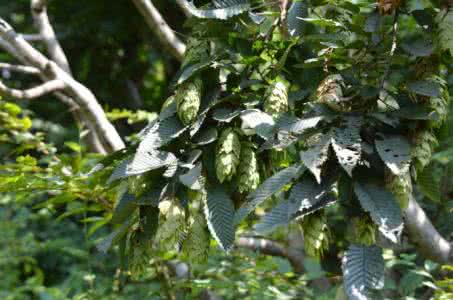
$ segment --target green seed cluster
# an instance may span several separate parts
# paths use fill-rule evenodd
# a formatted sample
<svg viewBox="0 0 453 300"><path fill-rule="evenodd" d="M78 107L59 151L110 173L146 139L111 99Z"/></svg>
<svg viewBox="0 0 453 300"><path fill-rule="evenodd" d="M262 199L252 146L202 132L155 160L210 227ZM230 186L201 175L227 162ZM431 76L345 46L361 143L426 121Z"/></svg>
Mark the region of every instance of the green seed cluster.
<svg viewBox="0 0 453 300"><path fill-rule="evenodd" d="M266 92L265 96L264 107L264 111L269 114L275 118L282 114L282 113L287 112L289 108L288 95L286 86L282 82L278 81L275 83L270 85Z"/></svg>
<svg viewBox="0 0 453 300"><path fill-rule="evenodd" d="M260 174L259 174L257 157L252 145L249 143L244 143L241 148L241 152L239 172L239 176L238 189L240 193L249 192L255 190L258 186L260 182Z"/></svg>
<svg viewBox="0 0 453 300"><path fill-rule="evenodd" d="M237 171L238 166L240 161L241 145L238 134L235 130L231 128L227 128L222 132L217 145L217 152L215 164L217 177L221 183L225 181L230 181Z"/></svg>
<svg viewBox="0 0 453 300"><path fill-rule="evenodd" d="M309 215L304 217L302 222L302 226L304 234L304 241L305 251L307 255L314 257L318 257L322 256L325 251L328 250L329 246L330 232L327 225L327 221L325 213L321 211Z"/></svg>
<svg viewBox="0 0 453 300"><path fill-rule="evenodd" d="M188 125L192 123L197 117L198 112L200 107L202 94L202 82L198 77L192 81L184 83L178 88L175 94L175 99L177 107L177 113L181 121L184 125Z"/></svg>

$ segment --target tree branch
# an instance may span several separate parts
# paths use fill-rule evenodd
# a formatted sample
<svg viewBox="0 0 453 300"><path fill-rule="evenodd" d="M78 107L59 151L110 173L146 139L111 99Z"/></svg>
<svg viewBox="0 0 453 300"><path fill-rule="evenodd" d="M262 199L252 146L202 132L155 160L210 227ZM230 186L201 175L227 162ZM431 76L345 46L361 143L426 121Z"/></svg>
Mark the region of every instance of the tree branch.
<svg viewBox="0 0 453 300"><path fill-rule="evenodd" d="M280 244L274 241L269 240L260 238L246 237L240 237L236 242L236 247L244 248L259 252L266 255L276 256L286 258L290 263L295 273L300 274L304 271L304 267L302 259L302 256L296 255Z"/></svg>
<svg viewBox="0 0 453 300"><path fill-rule="evenodd" d="M132 0L137 8L144 18L149 27L157 36L163 45L171 51L172 55L176 57L180 61L182 61L186 46L174 33L163 18L159 12L150 0Z"/></svg>
<svg viewBox="0 0 453 300"><path fill-rule="evenodd" d="M186 1L184 0L176 0L176 2L181 9L185 15L187 17L191 17L192 15L187 8L184 2Z"/></svg>
<svg viewBox="0 0 453 300"><path fill-rule="evenodd" d="M5 95L15 98L20 99L34 99L53 92L63 89L65 85L63 81L57 79L55 80L48 81L36 87L31 88L26 90L21 90L17 89L9 88L0 81L0 92Z"/></svg>
<svg viewBox="0 0 453 300"><path fill-rule="evenodd" d="M448 241L444 239L434 227L424 211L416 201L413 196L410 196L408 207L404 210L405 224L405 228L409 236L410 241L415 244L420 252L427 258L439 263L446 264L453 263L453 246Z"/></svg>
<svg viewBox="0 0 453 300"><path fill-rule="evenodd" d="M21 65L16 65L5 63L0 63L0 69L14 72L27 73L25 74L39 75L40 73L39 69L32 67Z"/></svg>
<svg viewBox="0 0 453 300"><path fill-rule="evenodd" d="M65 71L71 75L70 67L68 61L64 52L57 39L54 31L49 20L47 12L47 0L31 0L31 10L35 25L36 25L42 37L45 44L50 57L53 61Z"/></svg>
<svg viewBox="0 0 453 300"><path fill-rule="evenodd" d="M113 152L124 148L124 143L116 130L108 120L104 111L91 91L74 79L54 62L46 58L43 54L38 51L14 31L12 27L0 17L0 39L4 41L0 45L6 44L5 49L14 56L20 59L22 63L32 66L40 70L41 74L41 78L45 81L56 79L63 81L66 87L61 91L66 95L73 99L81 108L81 112L93 126L107 152Z"/></svg>

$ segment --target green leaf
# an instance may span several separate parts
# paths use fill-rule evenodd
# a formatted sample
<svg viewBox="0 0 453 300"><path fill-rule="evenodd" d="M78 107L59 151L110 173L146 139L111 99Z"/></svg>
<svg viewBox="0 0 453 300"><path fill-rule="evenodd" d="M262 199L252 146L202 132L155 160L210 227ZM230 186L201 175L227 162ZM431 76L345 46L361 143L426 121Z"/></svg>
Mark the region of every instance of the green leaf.
<svg viewBox="0 0 453 300"><path fill-rule="evenodd" d="M214 188L210 188L207 192L205 207L205 214L209 230L210 230L211 234L221 247L222 249L226 251L230 250L234 243L235 236L234 215L234 204L226 192L222 187L218 187Z"/></svg>
<svg viewBox="0 0 453 300"><path fill-rule="evenodd" d="M419 81L411 82L407 84L407 86L408 90L415 93L423 96L432 97L440 97L441 95L441 87L439 83L433 81L425 80L421 80Z"/></svg>
<svg viewBox="0 0 453 300"><path fill-rule="evenodd" d="M247 201L244 205L240 207L236 213L235 218L235 223L237 224L240 222L260 204L267 199L282 189L282 188L296 179L302 174L304 168L299 164L295 164L278 172L271 177L267 179L253 192L247 197Z"/></svg>
<svg viewBox="0 0 453 300"><path fill-rule="evenodd" d="M179 76L177 76L176 84L179 85L183 83L194 75L198 73L200 71L206 68L211 65L212 61L212 59L210 58L203 61L185 66L182 69L179 73Z"/></svg>
<svg viewBox="0 0 453 300"><path fill-rule="evenodd" d="M362 125L362 122L360 118L353 117L349 117L343 121L345 121L341 126L333 129L332 146L340 164L347 173L352 177L352 171L358 164L360 162L362 149L361 144L360 130Z"/></svg>
<svg viewBox="0 0 453 300"><path fill-rule="evenodd" d="M345 290L350 300L368 300L373 290L378 290L383 288L384 284L384 261L382 253L382 249L376 246L367 246L351 245L349 249L345 254L342 265L344 285Z"/></svg>
<svg viewBox="0 0 453 300"><path fill-rule="evenodd" d="M242 121L242 127L241 127L243 131L246 135L257 134L263 138L268 139L271 135L275 122L273 118L268 114L256 109L249 109L251 110L246 110L242 112L240 117Z"/></svg>
<svg viewBox="0 0 453 300"><path fill-rule="evenodd" d="M111 221L114 224L121 224L132 215L137 208L137 202L135 196L126 192L122 195L115 208Z"/></svg>
<svg viewBox="0 0 453 300"><path fill-rule="evenodd" d="M217 140L218 138L218 130L215 128L209 128L205 130L200 132L194 139L194 143L198 145L206 145L211 143Z"/></svg>
<svg viewBox="0 0 453 300"><path fill-rule="evenodd" d="M376 138L375 143L377 151L385 164L395 175L400 175L406 173L409 169L411 158L411 148L409 143L403 136L395 135L389 135L379 134Z"/></svg>
<svg viewBox="0 0 453 300"><path fill-rule="evenodd" d="M239 110L235 110L228 108L220 108L215 110L214 111L212 117L213 119L218 121L221 122L229 123L237 116L242 112Z"/></svg>
<svg viewBox="0 0 453 300"><path fill-rule="evenodd" d="M124 222L121 226L106 237L97 245L97 249L102 252L106 253L109 249L117 243L127 234L129 227L133 224L134 218L131 218L127 220L129 221Z"/></svg>
<svg viewBox="0 0 453 300"><path fill-rule="evenodd" d="M186 173L179 176L179 179L181 183L182 183L190 189L195 190L199 190L202 188L202 184L200 180L202 166L201 163L191 169Z"/></svg>
<svg viewBox="0 0 453 300"><path fill-rule="evenodd" d="M126 176L137 175L142 174L149 171L157 169L174 164L177 160L176 156L170 152L159 151L141 152L137 151L137 152L131 161L127 166L126 171Z"/></svg>
<svg viewBox="0 0 453 300"><path fill-rule="evenodd" d="M293 1L293 2L288 11L287 18L287 26L289 34L293 37L301 36L304 31L307 23L300 19L306 17L308 13L308 6L306 0L301 0L299 1Z"/></svg>
<svg viewBox="0 0 453 300"><path fill-rule="evenodd" d="M426 57L431 56L434 50L434 46L432 42L428 39L424 38L418 38L418 39L408 42L402 43L401 48L405 51L410 54L414 56L421 57Z"/></svg>
<svg viewBox="0 0 453 300"><path fill-rule="evenodd" d="M354 190L361 205L365 211L369 212L372 219L379 227L379 231L387 238L393 242L397 243L403 229L403 221L400 208L392 193L386 190L382 187L376 184L368 183L362 183L354 182Z"/></svg>
<svg viewBox="0 0 453 300"><path fill-rule="evenodd" d="M145 152L156 149L168 143L183 133L187 128L182 124L177 116L172 116L157 122L146 132L144 137L142 141L141 141L137 150L139 152Z"/></svg>
<svg viewBox="0 0 453 300"><path fill-rule="evenodd" d="M307 144L308 149L300 152L300 158L303 163L311 172L315 177L318 183L322 182L321 181L321 175L322 167L327 160L328 159L329 147L331 143L331 134L324 134L320 133L309 138Z"/></svg>

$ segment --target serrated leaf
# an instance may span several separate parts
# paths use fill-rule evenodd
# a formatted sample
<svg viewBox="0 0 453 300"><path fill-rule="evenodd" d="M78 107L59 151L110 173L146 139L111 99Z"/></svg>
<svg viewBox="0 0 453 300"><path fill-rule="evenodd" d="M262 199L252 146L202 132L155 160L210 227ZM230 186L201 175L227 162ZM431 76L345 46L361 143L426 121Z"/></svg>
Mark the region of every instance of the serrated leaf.
<svg viewBox="0 0 453 300"><path fill-rule="evenodd" d="M362 149L361 144L360 130L362 125L361 118L351 117L344 120L346 122L339 127L333 129L333 135L331 140L333 149L337 157L340 164L347 173L352 177L352 172L355 167L359 164L361 157L361 153Z"/></svg>
<svg viewBox="0 0 453 300"><path fill-rule="evenodd" d="M230 122L241 113L241 110L235 110L228 108L221 108L214 110L214 111L212 116L214 120L221 122L229 123Z"/></svg>
<svg viewBox="0 0 453 300"><path fill-rule="evenodd" d="M387 135L381 134L376 137L375 143L377 151L387 167L391 170L393 174L398 175L405 174L408 170L410 165L411 155L411 148L409 143L404 137L397 135Z"/></svg>
<svg viewBox="0 0 453 300"><path fill-rule="evenodd" d="M263 138L268 139L272 135L272 131L275 124L274 118L268 114L256 109L252 109L250 110L246 110L241 113L242 126L242 130L247 134L257 134Z"/></svg>
<svg viewBox="0 0 453 300"><path fill-rule="evenodd" d="M199 18L218 19L225 20L234 16L244 13L250 9L250 5L247 0L226 0L213 2L216 4L214 9L198 9L193 3L186 0L180 2L187 10L192 15Z"/></svg>
<svg viewBox="0 0 453 300"><path fill-rule="evenodd" d="M200 181L201 171L202 167L200 163L198 165L191 169L186 173L179 176L179 179L181 183L182 183L190 189L195 190L199 190L203 187Z"/></svg>
<svg viewBox="0 0 453 300"><path fill-rule="evenodd" d="M429 39L418 38L416 40L404 43L403 42L401 46L403 50L410 54L414 56L421 57L427 57L433 54L434 48L432 41L428 40Z"/></svg>
<svg viewBox="0 0 453 300"><path fill-rule="evenodd" d="M209 230L210 230L211 234L221 247L222 249L226 251L230 250L234 243L235 236L234 215L234 204L224 189L220 187L208 189L207 193L205 207L205 214Z"/></svg>
<svg viewBox="0 0 453 300"><path fill-rule="evenodd" d="M304 133L307 129L315 128L323 118L318 116L304 119L297 118L288 114L284 114L278 118L274 127L274 131L286 131L296 135Z"/></svg>
<svg viewBox="0 0 453 300"><path fill-rule="evenodd" d="M235 223L237 224L240 222L261 203L282 189L286 185L290 183L302 174L303 170L303 166L296 164L291 166L280 171L264 181L258 188L247 197L247 201L244 205L240 207L236 213L235 218Z"/></svg>
<svg viewBox="0 0 453 300"><path fill-rule="evenodd" d="M151 151L149 152L137 152L132 160L128 165L126 171L126 176L137 175L142 174L149 171L157 169L174 164L177 160L176 156L172 152L156 151Z"/></svg>
<svg viewBox="0 0 453 300"><path fill-rule="evenodd" d="M293 1L293 2L288 11L287 18L287 26L289 34L293 37L301 36L304 31L306 24L303 20L299 19L306 17L308 13L308 6L305 0L303 1Z"/></svg>
<svg viewBox="0 0 453 300"><path fill-rule="evenodd" d="M141 141L137 150L139 152L145 152L157 149L162 146L168 143L183 133L187 128L180 121L177 115L159 121L154 124L152 128L149 129L142 141Z"/></svg>
<svg viewBox="0 0 453 300"><path fill-rule="evenodd" d="M177 76L176 84L179 85L183 83L196 74L207 67L211 64L212 60L213 59L209 58L200 62L192 64L189 64L183 67L181 71L179 72L179 76Z"/></svg>
<svg viewBox="0 0 453 300"><path fill-rule="evenodd" d="M118 203L115 208L111 221L114 224L121 224L132 215L137 208L137 202L135 196L126 192L121 197L118 202Z"/></svg>
<svg viewBox="0 0 453 300"><path fill-rule="evenodd" d="M194 140L194 143L198 145L206 145L211 143L217 140L218 138L218 130L215 128L208 128L197 135Z"/></svg>
<svg viewBox="0 0 453 300"><path fill-rule="evenodd" d="M278 227L287 225L296 218L299 218L318 210L331 203L332 203L332 197L326 197L331 188L329 184L318 185L314 180L309 177L305 177L301 182L293 186L291 190L288 198L282 201L263 217L259 223L254 228L257 233L262 234L269 233Z"/></svg>
<svg viewBox="0 0 453 300"><path fill-rule="evenodd" d="M259 223L254 226L254 230L259 234L265 234L269 233L273 231L277 228L281 226L287 226L291 221L295 211L297 211L298 207L297 203L288 199L284 199L272 209L262 217Z"/></svg>
<svg viewBox="0 0 453 300"><path fill-rule="evenodd" d="M326 134L318 134L312 137L307 141L307 145L308 149L300 152L300 159L304 164L311 172L315 177L318 183L322 182L321 181L321 175L322 167L328 158L328 154L329 148L331 141L331 134L330 133Z"/></svg>
<svg viewBox="0 0 453 300"><path fill-rule="evenodd" d="M342 265L344 285L345 291L350 300L369 300L372 292L383 288L384 284L384 261L382 253L382 249L376 246L366 246L352 245L345 254Z"/></svg>
<svg viewBox="0 0 453 300"><path fill-rule="evenodd" d="M419 80L421 81L416 81L408 83L407 86L408 90L415 93L423 96L432 97L440 97L441 95L441 87L439 83L433 81L425 80Z"/></svg>
<svg viewBox="0 0 453 300"><path fill-rule="evenodd" d="M354 185L354 190L361 205L364 210L370 213L371 218L379 227L379 231L387 238L393 242L397 243L403 229L403 222L400 208L392 193L375 184L369 183L360 183L356 182Z"/></svg>

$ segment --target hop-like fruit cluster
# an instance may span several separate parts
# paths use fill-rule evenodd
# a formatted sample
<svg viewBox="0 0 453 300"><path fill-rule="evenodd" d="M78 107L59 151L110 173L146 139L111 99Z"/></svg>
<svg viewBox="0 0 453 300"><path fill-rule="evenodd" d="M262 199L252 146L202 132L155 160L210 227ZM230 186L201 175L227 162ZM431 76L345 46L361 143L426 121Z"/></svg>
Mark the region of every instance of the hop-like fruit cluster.
<svg viewBox="0 0 453 300"><path fill-rule="evenodd" d="M249 192L254 190L258 187L260 180L260 174L259 174L257 157L252 144L248 143L243 143L241 149L240 163L239 170L239 176L238 189L240 193Z"/></svg>
<svg viewBox="0 0 453 300"><path fill-rule="evenodd" d="M230 181L234 175L235 175L240 161L241 145L238 134L235 130L231 128L227 128L222 132L217 145L217 152L215 164L216 166L216 173L217 177L221 183L225 181Z"/></svg>
<svg viewBox="0 0 453 300"><path fill-rule="evenodd" d="M188 39L187 44L187 49L185 53L184 60L182 64L182 68L183 67L191 63L194 63L199 62L208 58L209 56L209 42L192 37Z"/></svg>
<svg viewBox="0 0 453 300"><path fill-rule="evenodd" d="M158 244L159 248L165 251L176 250L179 248L180 244L184 237L185 233L186 226L185 217L185 211L176 203L177 199L170 200L165 200L160 202L159 205L160 215L161 213L160 223L156 235L155 240Z"/></svg>
<svg viewBox="0 0 453 300"><path fill-rule="evenodd" d="M396 176L390 173L385 175L386 181L386 189L392 192L392 193L402 209L407 208L409 201L409 197L412 193L413 189L412 188L412 182L409 170L403 174Z"/></svg>
<svg viewBox="0 0 453 300"><path fill-rule="evenodd" d="M350 236L350 242L358 244L362 244L368 246L372 245L376 243L376 229L375 225L371 219L367 214L361 217L357 217L353 218L350 224L349 232Z"/></svg>
<svg viewBox="0 0 453 300"><path fill-rule="evenodd" d="M269 86L266 92L265 96L264 107L264 111L274 117L277 117L288 110L289 108L288 95L286 85L281 82L277 81Z"/></svg>
<svg viewBox="0 0 453 300"><path fill-rule="evenodd" d="M197 117L198 112L200 107L202 94L202 82L198 77L192 81L187 82L182 84L177 90L175 94L175 99L177 107L177 113L180 119L183 124L188 125L192 123Z"/></svg>
<svg viewBox="0 0 453 300"><path fill-rule="evenodd" d="M187 258L192 264L197 263L202 263L206 261L208 257L208 253L210 244L210 239L208 231L207 232L206 222L203 215L199 213L193 213L189 219L189 223L188 234L182 245L182 250Z"/></svg>
<svg viewBox="0 0 453 300"><path fill-rule="evenodd" d="M414 139L414 146L412 149L412 157L417 171L420 172L428 165L431 159L432 153L434 149L438 144L438 142L434 134L429 130L420 130L416 135Z"/></svg>
<svg viewBox="0 0 453 300"><path fill-rule="evenodd" d="M344 81L341 75L333 74L325 78L320 84L317 89L316 96L318 101L326 105L332 109L336 111L348 111L348 104L347 106L348 99L343 96L343 91Z"/></svg>
<svg viewBox="0 0 453 300"><path fill-rule="evenodd" d="M322 212L317 212L307 216L305 216L302 222L302 226L304 234L304 241L305 251L307 255L314 257L318 257L322 256L325 251L328 250L329 246L330 232L327 225L327 222L325 213L321 211Z"/></svg>

